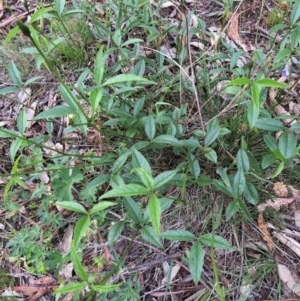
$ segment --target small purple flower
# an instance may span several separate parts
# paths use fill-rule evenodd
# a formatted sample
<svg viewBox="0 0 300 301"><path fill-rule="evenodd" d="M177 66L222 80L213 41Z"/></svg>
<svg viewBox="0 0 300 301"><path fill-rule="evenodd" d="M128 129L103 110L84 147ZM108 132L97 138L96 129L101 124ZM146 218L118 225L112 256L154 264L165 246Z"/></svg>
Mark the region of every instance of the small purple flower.
<svg viewBox="0 0 300 301"><path fill-rule="evenodd" d="M288 64L287 64L282 71L282 77L288 77L289 75L289 68Z"/></svg>

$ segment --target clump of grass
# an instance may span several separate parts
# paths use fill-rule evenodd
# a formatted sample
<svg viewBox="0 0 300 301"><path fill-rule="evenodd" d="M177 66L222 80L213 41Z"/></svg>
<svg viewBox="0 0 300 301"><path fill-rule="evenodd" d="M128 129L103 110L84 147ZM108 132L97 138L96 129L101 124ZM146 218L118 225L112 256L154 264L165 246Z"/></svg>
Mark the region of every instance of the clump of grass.
<svg viewBox="0 0 300 301"><path fill-rule="evenodd" d="M269 12L266 20L266 24L272 27L278 24L281 24L284 20L287 14L285 10L284 10L280 7L273 7L275 8L271 8Z"/></svg>

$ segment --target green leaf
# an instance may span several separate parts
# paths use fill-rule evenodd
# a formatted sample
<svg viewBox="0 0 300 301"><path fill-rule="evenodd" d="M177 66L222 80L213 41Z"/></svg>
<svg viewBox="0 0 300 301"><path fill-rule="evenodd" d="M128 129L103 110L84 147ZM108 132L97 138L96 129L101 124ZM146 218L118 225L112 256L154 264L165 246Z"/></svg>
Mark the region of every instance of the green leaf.
<svg viewBox="0 0 300 301"><path fill-rule="evenodd" d="M278 31L289 27L288 25L284 24L277 24L275 25L269 30L269 34L276 32L275 33Z"/></svg>
<svg viewBox="0 0 300 301"><path fill-rule="evenodd" d="M270 135L267 134L263 136L263 139L267 146L271 151L276 150L278 149L276 140L275 139L275 138Z"/></svg>
<svg viewBox="0 0 300 301"><path fill-rule="evenodd" d="M165 239L179 241L190 241L196 239L195 235L189 231L183 229L180 229L176 230L169 230L162 233L161 232L161 237Z"/></svg>
<svg viewBox="0 0 300 301"><path fill-rule="evenodd" d="M197 183L198 187L204 187L212 184L214 182L209 177L205 175L201 175L197 180Z"/></svg>
<svg viewBox="0 0 300 301"><path fill-rule="evenodd" d="M281 153L285 159L287 159L291 158L296 154L297 142L296 136L291 132L287 131L286 131L280 136L278 144L278 149Z"/></svg>
<svg viewBox="0 0 300 301"><path fill-rule="evenodd" d="M218 173L227 187L231 188L231 184L227 174L227 168L217 168L216 173L217 171L217 175Z"/></svg>
<svg viewBox="0 0 300 301"><path fill-rule="evenodd" d="M266 79L261 79L255 82L257 84L261 85L265 87L282 88L288 88L288 84L276 81L276 80L269 79L265 78Z"/></svg>
<svg viewBox="0 0 300 301"><path fill-rule="evenodd" d="M21 32L20 28L17 26L15 27L8 32L4 41L4 45L8 43L9 43L10 40L16 36Z"/></svg>
<svg viewBox="0 0 300 301"><path fill-rule="evenodd" d="M170 208L170 207L173 203L175 199L175 197L163 197L159 199L160 203L161 211L162 213L168 209Z"/></svg>
<svg viewBox="0 0 300 301"><path fill-rule="evenodd" d="M26 81L24 85L25 87L31 84L40 79L44 78L44 76L36 76L31 78L30 78Z"/></svg>
<svg viewBox="0 0 300 301"><path fill-rule="evenodd" d="M133 111L133 115L136 116L137 116L137 115L141 110L144 106L145 100L145 95L144 97L138 98L135 102Z"/></svg>
<svg viewBox="0 0 300 301"><path fill-rule="evenodd" d="M294 124L290 127L291 132L292 131L300 131L300 122L298 122Z"/></svg>
<svg viewBox="0 0 300 301"><path fill-rule="evenodd" d="M238 78L233 80L228 83L227 82L227 86L238 85L252 85L252 81L250 79L246 78Z"/></svg>
<svg viewBox="0 0 300 301"><path fill-rule="evenodd" d="M87 214L87 212L85 208L80 204L76 202L72 201L59 201L54 204L57 206L59 206L68 210L73 211L78 213Z"/></svg>
<svg viewBox="0 0 300 301"><path fill-rule="evenodd" d="M99 176L98 176L91 181L86 184L85 188L80 191L80 195L81 199L87 199L90 197L94 199L95 199L95 195L100 186L109 181L110 176L108 175L101 175Z"/></svg>
<svg viewBox="0 0 300 301"><path fill-rule="evenodd" d="M161 173L154 178L154 185L153 189L155 190L172 180L175 175L176 175L177 171L178 170L169 170L171 171L166 171Z"/></svg>
<svg viewBox="0 0 300 301"><path fill-rule="evenodd" d="M139 206L132 198L128 197L126 197L124 203L124 204L129 215L132 218L134 222L138 224L142 223L142 215Z"/></svg>
<svg viewBox="0 0 300 301"><path fill-rule="evenodd" d="M111 247L116 242L124 228L125 224L125 222L123 221L117 221L109 231L108 236L108 243Z"/></svg>
<svg viewBox="0 0 300 301"><path fill-rule="evenodd" d="M116 46L120 47L121 42L122 38L122 34L121 29L117 27L115 30L113 36L112 34L112 38L113 42L117 45Z"/></svg>
<svg viewBox="0 0 300 301"><path fill-rule="evenodd" d="M144 42L144 40L137 38L131 38L133 39L128 39L126 42L122 43L121 47L122 46L123 47L128 45L131 44L142 42Z"/></svg>
<svg viewBox="0 0 300 301"><path fill-rule="evenodd" d="M90 98L90 103L92 108L92 112L93 116L94 116L101 100L103 95L102 88L94 88L90 93L89 100Z"/></svg>
<svg viewBox="0 0 300 301"><path fill-rule="evenodd" d="M235 176L233 182L233 192L235 197L237 197L241 195L244 191L246 182L244 174L242 170L238 170L238 171Z"/></svg>
<svg viewBox="0 0 300 301"><path fill-rule="evenodd" d="M81 217L77 222L74 229L74 235L73 240L75 249L78 245L78 244L88 228L90 224L90 217L89 215L85 215Z"/></svg>
<svg viewBox="0 0 300 301"><path fill-rule="evenodd" d="M281 122L278 120L270 118L260 118L262 119L258 119L255 125L255 127L256 127L263 130L274 131L279 131L284 129L284 128Z"/></svg>
<svg viewBox="0 0 300 301"><path fill-rule="evenodd" d="M248 202L253 205L257 205L258 201L258 193L255 187L251 182L247 182L245 187L244 194L245 197Z"/></svg>
<svg viewBox="0 0 300 301"><path fill-rule="evenodd" d="M200 279L202 272L203 269L205 252L201 244L198 241L194 243L190 250L189 255L189 268L195 285L197 285Z"/></svg>
<svg viewBox="0 0 300 301"><path fill-rule="evenodd" d="M113 165L112 170L112 174L117 174L120 170L126 161L128 157L131 153L131 151L127 151L121 155L115 162Z"/></svg>
<svg viewBox="0 0 300 301"><path fill-rule="evenodd" d="M269 167L274 164L277 160L276 156L273 154L268 154L264 155L264 156L262 160L262 164L261 162L262 169L265 169Z"/></svg>
<svg viewBox="0 0 300 301"><path fill-rule="evenodd" d="M0 89L0 95L5 95L11 93L17 92L20 91L20 88L19 88L15 86L10 86Z"/></svg>
<svg viewBox="0 0 300 301"><path fill-rule="evenodd" d="M76 113L76 111L72 108L68 106L57 106L53 108L51 108L38 114L34 119L34 120L47 119L60 117L65 116Z"/></svg>
<svg viewBox="0 0 300 301"><path fill-rule="evenodd" d="M22 86L22 81L21 74L19 70L16 66L14 62L12 61L10 61L8 68L10 77L14 84L16 84L20 89Z"/></svg>
<svg viewBox="0 0 300 301"><path fill-rule="evenodd" d="M154 140L153 139L155 135L156 130L155 126L155 122L154 118L150 115L146 118L145 125L145 132L147 136L150 140Z"/></svg>
<svg viewBox="0 0 300 301"><path fill-rule="evenodd" d="M160 135L153 139L153 142L163 144L169 144L173 146L181 146L181 144L174 136L170 135Z"/></svg>
<svg viewBox="0 0 300 301"><path fill-rule="evenodd" d="M149 172L143 168L136 168L131 171L132 172L136 172L139 176L145 186L151 190L153 189L153 178Z"/></svg>
<svg viewBox="0 0 300 301"><path fill-rule="evenodd" d="M64 9L65 5L65 0L55 0L55 7L57 12L60 17Z"/></svg>
<svg viewBox="0 0 300 301"><path fill-rule="evenodd" d="M97 52L95 65L94 70L94 77L95 83L99 86L101 85L103 78L104 70L105 68L103 54L103 46L101 46L99 51Z"/></svg>
<svg viewBox="0 0 300 301"><path fill-rule="evenodd" d="M150 84L156 84L153 82L149 81L149 80L142 77L131 74L119 74L121 75L117 75L110 78L101 85L101 87L127 82L131 82L136 81L141 83Z"/></svg>
<svg viewBox="0 0 300 301"><path fill-rule="evenodd" d="M247 207L242 199L238 198L237 201L239 205L240 210L241 210L244 215L244 217L250 221L252 221L253 220L251 214L249 212Z"/></svg>
<svg viewBox="0 0 300 301"><path fill-rule="evenodd" d="M121 284L120 282L120 284L108 285L92 285L90 286L92 290L93 290L99 293L107 293L115 290L118 289Z"/></svg>
<svg viewBox="0 0 300 301"><path fill-rule="evenodd" d="M200 166L198 161L193 154L189 153L188 156L189 166L189 170L194 178L197 179L200 174Z"/></svg>
<svg viewBox="0 0 300 301"><path fill-rule="evenodd" d="M233 201L229 203L226 209L226 214L225 212L226 220L227 222L233 215L239 211L240 207L238 202L236 201L238 200L233 200Z"/></svg>
<svg viewBox="0 0 300 301"><path fill-rule="evenodd" d="M225 94L230 94L237 95L239 92L240 94L240 92L242 88L237 86L228 86L221 92Z"/></svg>
<svg viewBox="0 0 300 301"><path fill-rule="evenodd" d="M67 11L64 13L63 13L62 17L68 16L76 14L76 15L81 13L83 14L87 12L85 10L75 9L76 10Z"/></svg>
<svg viewBox="0 0 300 301"><path fill-rule="evenodd" d="M217 154L212 148L209 152L204 154L204 155L206 158L214 163L217 163Z"/></svg>
<svg viewBox="0 0 300 301"><path fill-rule="evenodd" d="M59 88L59 90L63 99L69 106L71 108L76 112L79 110L78 106L72 95L70 91L63 86L65 85L60 85Z"/></svg>
<svg viewBox="0 0 300 301"><path fill-rule="evenodd" d="M149 243L160 248L163 248L163 245L161 241L159 236L158 236L153 228L149 226L144 226L141 231L141 235L145 242Z"/></svg>
<svg viewBox="0 0 300 301"><path fill-rule="evenodd" d="M225 186L225 185L222 181L214 179L213 182L214 185L216 186L217 190L221 191L226 194L230 196L233 196L233 192L231 187L229 187Z"/></svg>
<svg viewBox="0 0 300 301"><path fill-rule="evenodd" d="M137 128L135 127L129 127L126 131L126 137L131 138L132 138L136 135L137 131Z"/></svg>
<svg viewBox="0 0 300 301"><path fill-rule="evenodd" d="M75 282L70 284L69 284L59 288L55 290L55 294L63 293L61 294L63 294L76 291L78 290L80 291L84 289L87 285L87 283L85 282Z"/></svg>
<svg viewBox="0 0 300 301"><path fill-rule="evenodd" d="M235 248L225 239L220 236L216 235L213 235L212 233L209 233L202 235L199 237L199 241L206 245L214 248L219 249L235 250Z"/></svg>
<svg viewBox="0 0 300 301"><path fill-rule="evenodd" d="M292 25L294 25L298 20L300 16L300 4L299 2L295 2L292 7L292 11L290 17L291 26Z"/></svg>
<svg viewBox="0 0 300 301"><path fill-rule="evenodd" d="M57 172L58 177L55 178L52 183L53 193L54 197L59 201L71 201L72 204L74 198L72 192L72 187L74 183L78 183L82 181L84 177L80 169L75 167L76 168L70 169L62 169Z"/></svg>
<svg viewBox="0 0 300 301"><path fill-rule="evenodd" d="M152 174L151 167L147 160L142 154L142 153L137 150L134 147L133 149L132 160L132 164L134 168L142 168L146 170L150 175Z"/></svg>
<svg viewBox="0 0 300 301"><path fill-rule="evenodd" d="M272 176L272 178L276 178L282 171L284 167L284 163L286 162L282 161L281 161L277 169Z"/></svg>
<svg viewBox="0 0 300 301"><path fill-rule="evenodd" d="M237 168L242 170L244 172L248 172L250 168L250 165L247 153L242 149L240 149L237 154L236 158L236 162Z"/></svg>
<svg viewBox="0 0 300 301"><path fill-rule="evenodd" d="M287 49L285 48L283 49L277 53L274 59L274 64L276 64L280 62L281 62L284 57L289 57L291 55L292 51L291 49Z"/></svg>
<svg viewBox="0 0 300 301"><path fill-rule="evenodd" d="M161 209L159 200L155 194L152 194L149 199L148 204L148 209L149 217L155 231L158 236L160 235L160 225Z"/></svg>
<svg viewBox="0 0 300 301"><path fill-rule="evenodd" d="M261 167L259 163L255 157L254 157L252 153L248 151L247 154L249 159L250 165L250 170L256 174L256 175L260 176L262 172L261 169Z"/></svg>
<svg viewBox="0 0 300 301"><path fill-rule="evenodd" d="M27 126L27 118L25 109L22 109L19 114L17 120L17 125L19 133L23 136L26 128Z"/></svg>
<svg viewBox="0 0 300 301"><path fill-rule="evenodd" d="M129 184L120 186L114 188L101 196L100 199L115 197L126 196L144 195L148 195L150 191L146 188L143 186L136 184Z"/></svg>
<svg viewBox="0 0 300 301"><path fill-rule="evenodd" d="M118 204L115 202L106 201L102 201L97 204L95 204L92 208L89 213L91 215L96 213L100 211L102 211L110 207L115 206Z"/></svg>
<svg viewBox="0 0 300 301"><path fill-rule="evenodd" d="M260 96L259 86L257 84L253 84L251 87L252 99L252 101L256 109L259 110L260 106L260 99L259 94Z"/></svg>
<svg viewBox="0 0 300 301"><path fill-rule="evenodd" d="M20 135L16 132L10 131L5 129L1 127L0 128L0 138L16 138Z"/></svg>
<svg viewBox="0 0 300 301"><path fill-rule="evenodd" d="M11 161L12 159L12 163L14 161L16 153L17 153L21 146L22 146L23 142L22 140L17 138L18 139L16 139L11 143L10 148L10 152L9 150Z"/></svg>
<svg viewBox="0 0 300 301"><path fill-rule="evenodd" d="M220 132L220 127L216 126L218 127L214 127L207 132L204 143L206 147L207 147L213 143L219 136Z"/></svg>
<svg viewBox="0 0 300 301"><path fill-rule="evenodd" d="M72 243L71 246L71 258L75 272L83 281L88 282L88 278L86 273L81 263L81 261L76 251L76 249L74 245L74 243Z"/></svg>
<svg viewBox="0 0 300 301"><path fill-rule="evenodd" d="M53 11L56 9L53 7L45 7L43 8L38 9L35 13L31 15L30 22L32 23L42 18L51 18L54 16L51 14L47 14L48 12Z"/></svg>
<svg viewBox="0 0 300 301"><path fill-rule="evenodd" d="M284 161L285 159L279 150L276 150L272 151L274 155L275 155L278 160Z"/></svg>

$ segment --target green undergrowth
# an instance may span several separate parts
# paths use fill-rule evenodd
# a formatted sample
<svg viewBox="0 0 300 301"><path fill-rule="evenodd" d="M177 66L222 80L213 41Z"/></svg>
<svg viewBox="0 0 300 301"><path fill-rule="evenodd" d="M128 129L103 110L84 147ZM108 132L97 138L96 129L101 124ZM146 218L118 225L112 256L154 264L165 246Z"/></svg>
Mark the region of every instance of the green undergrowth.
<svg viewBox="0 0 300 301"><path fill-rule="evenodd" d="M144 248L142 258L135 257L136 264L141 263L157 249L171 254L182 250L181 260L190 271L194 285L206 280L208 288L215 288L209 297L207 289L203 291L204 300L227 300L232 290L223 286L219 280L220 268L216 262L214 252L241 256L243 246L237 242L231 232L243 223L253 224L257 217L256 205L272 197L272 183L279 181L294 185L299 176L299 167L295 164L299 151L300 122L288 126L286 120L294 121L298 116L278 116L269 102L269 90L289 90L289 75L298 67L300 3L294 3L288 19L270 29L271 36L283 31L287 33L279 43L270 37L268 51L259 47L250 54L221 39L218 47L210 47L204 36L211 37L204 21L197 17L192 27L188 27L195 14L191 11L186 13L187 22L172 23L163 14L159 4L155 6L148 1L108 1L105 5L74 1L72 7L58 0L53 7L42 7L32 15L29 24L20 22L8 34L2 46L19 55L7 62L7 75L11 83L0 90L1 97L14 101L16 94L30 87L32 91L30 102L22 105L16 117L15 125L6 124L0 126L0 136L6 145L9 154L4 163L1 176L4 180L2 209L6 212L4 242L10 262L17 263L31 273L41 275L50 272L56 277L66 263L72 262L77 278L72 281L60 280L60 286L55 292L57 300L62 294L74 292L74 300L138 300L145 292L136 273L119 276L128 268L128 253L132 254L138 240ZM29 135L28 107L39 97L42 85L57 94L55 106L37 105L32 127L39 125L44 129L43 134ZM221 271L230 279L237 277L237 288L245 284L240 281L260 283L264 275L271 274L275 264L265 252L261 253L264 260L257 260L259 269L242 280L234 270ZM111 251L111 262L105 257L88 253L92 245L97 243L97 232ZM69 225L74 225L72 240L65 255L58 248L58 239ZM202 275L204 263L210 257L213 276L209 281ZM194 38L205 44L204 49L191 47L190 43ZM35 62L34 72L23 63L26 56ZM18 226L21 211L26 207L26 218L22 227ZM117 252L123 236L128 238L122 252ZM276 81L288 70L286 83ZM83 298L80 294L87 286L90 291ZM21 32L27 38L20 43L18 36ZM277 92L276 102L283 101ZM245 262L244 270L253 262Z"/></svg>

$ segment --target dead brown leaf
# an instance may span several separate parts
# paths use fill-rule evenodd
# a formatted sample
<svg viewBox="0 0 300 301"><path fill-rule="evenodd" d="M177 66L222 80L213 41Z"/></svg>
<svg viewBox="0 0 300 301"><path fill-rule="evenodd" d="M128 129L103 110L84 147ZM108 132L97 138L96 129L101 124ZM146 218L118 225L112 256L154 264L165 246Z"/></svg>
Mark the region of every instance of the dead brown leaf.
<svg viewBox="0 0 300 301"><path fill-rule="evenodd" d="M261 233L263 240L264 240L271 251L274 249L274 245L270 232L268 230L267 225L264 219L263 214L264 213L260 212L258 218L258 227L261 231Z"/></svg>
<svg viewBox="0 0 300 301"><path fill-rule="evenodd" d="M56 282L50 277L44 277L33 281L31 285L29 286L15 286L11 288L12 290L18 293L22 293L24 295L29 298L28 301L35 301L42 296L49 290L51 289L52 290L57 288L57 286L53 284Z"/></svg>
<svg viewBox="0 0 300 301"><path fill-rule="evenodd" d="M288 289L292 291L299 296L300 296L300 287L299 285L300 281L295 274L296 273L292 273L285 265L279 264L278 265L278 270L279 276L281 280Z"/></svg>
<svg viewBox="0 0 300 301"><path fill-rule="evenodd" d="M105 259L105 266L108 266L112 264L112 256L107 246L105 246L105 251L103 255L102 256L103 259Z"/></svg>
<svg viewBox="0 0 300 301"><path fill-rule="evenodd" d="M232 15L231 21L228 27L227 32L229 38L231 39L238 45L246 52L248 52L248 50L247 46L243 43L239 35L239 17L241 13L237 14L236 13L233 17Z"/></svg>

